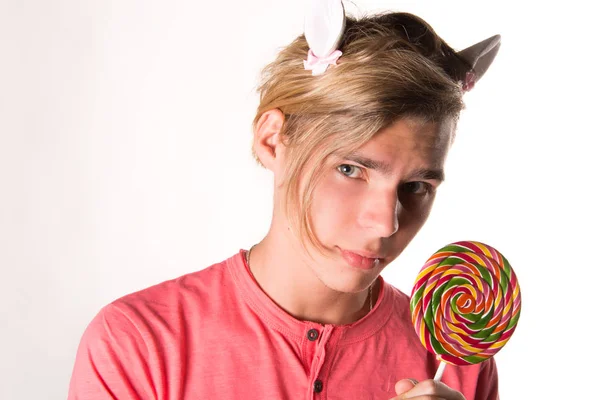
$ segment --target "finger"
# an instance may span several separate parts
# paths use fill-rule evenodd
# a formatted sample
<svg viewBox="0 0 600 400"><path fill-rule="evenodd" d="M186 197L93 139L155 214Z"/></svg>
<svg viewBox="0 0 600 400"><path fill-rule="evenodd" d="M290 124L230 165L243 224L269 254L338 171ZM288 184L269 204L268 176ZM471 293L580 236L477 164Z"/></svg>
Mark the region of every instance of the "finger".
<svg viewBox="0 0 600 400"><path fill-rule="evenodd" d="M399 381L395 384L395 391L397 395L399 395L409 391L410 390L419 382L413 379L404 379Z"/></svg>
<svg viewBox="0 0 600 400"><path fill-rule="evenodd" d="M430 379L420 382L411 389L403 394L402 399L419 399L419 396L425 396L422 398L432 398L430 399L439 398L449 400L465 400L464 396L459 392L452 389L440 381L435 381Z"/></svg>

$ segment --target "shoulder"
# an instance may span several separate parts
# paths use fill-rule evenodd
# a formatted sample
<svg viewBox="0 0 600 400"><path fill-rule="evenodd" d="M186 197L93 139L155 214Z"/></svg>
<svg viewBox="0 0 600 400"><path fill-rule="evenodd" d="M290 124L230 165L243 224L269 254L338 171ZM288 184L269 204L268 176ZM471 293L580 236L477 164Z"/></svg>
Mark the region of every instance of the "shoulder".
<svg viewBox="0 0 600 400"><path fill-rule="evenodd" d="M407 316L410 320L410 297L405 293L396 287L386 282L386 295L390 295L394 310L397 315L401 316L405 319Z"/></svg>
<svg viewBox="0 0 600 400"><path fill-rule="evenodd" d="M107 334L106 329L117 329L122 334L126 333L143 338L150 336L153 331L165 329L172 332L177 331L176 327L182 323L184 318L188 319L199 317L208 312L211 307L210 302L217 298L227 297L229 293L234 292L228 270L228 264L237 255L210 266L202 270L187 274L129 294L115 300L102 308L90 324L88 331Z"/></svg>
<svg viewBox="0 0 600 400"><path fill-rule="evenodd" d="M199 271L182 276L124 296L103 307L90 322L84 332L79 345L70 386L70 399L83 398L104 398L98 394L105 393L119 394L118 398L152 398L155 388L155 382L162 382L161 374L168 368L176 368L184 363L186 354L186 341L181 339L200 335L210 322L218 320L221 310L218 306L223 306L222 298L234 293L228 268L232 259L238 255ZM165 349L170 349L170 353L165 353Z"/></svg>
<svg viewBox="0 0 600 400"><path fill-rule="evenodd" d="M419 342L418 337L415 332L411 317L410 302L410 297L405 293L396 287L386 282L385 296L389 296L389 300L391 304L391 316L389 324L389 328L396 332L402 332L402 340L408 342L407 346L410 347L414 346L417 353L421 356L427 353L422 351L423 349Z"/></svg>
<svg viewBox="0 0 600 400"><path fill-rule="evenodd" d="M184 316L191 317L195 314L201 313L210 307L210 302L216 298L220 298L233 291L233 285L228 266L231 261L236 255L223 261L211 265L207 268L172 279L122 297L109 304L105 312L113 309L112 313L118 311L130 319L134 324L140 320L144 321L143 325L147 327L155 322L160 323L179 319Z"/></svg>

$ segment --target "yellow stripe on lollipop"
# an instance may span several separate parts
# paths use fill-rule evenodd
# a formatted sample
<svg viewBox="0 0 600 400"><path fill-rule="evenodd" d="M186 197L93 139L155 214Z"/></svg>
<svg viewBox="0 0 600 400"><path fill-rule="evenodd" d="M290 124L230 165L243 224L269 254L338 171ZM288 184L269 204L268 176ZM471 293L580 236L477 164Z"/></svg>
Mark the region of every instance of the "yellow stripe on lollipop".
<svg viewBox="0 0 600 400"><path fill-rule="evenodd" d="M470 351L474 353L479 352L479 349L476 348L470 345L470 344L463 340L461 336L456 334L450 333L448 336L459 342L463 348Z"/></svg>
<svg viewBox="0 0 600 400"><path fill-rule="evenodd" d="M482 252L483 253L490 258L495 258L493 254L490 251L488 247L479 242L473 242L477 248L479 248Z"/></svg>
<svg viewBox="0 0 600 400"><path fill-rule="evenodd" d="M451 324L448 323L447 325L450 331L451 330L453 333L458 334L465 335L469 335L469 333L468 333L457 325Z"/></svg>
<svg viewBox="0 0 600 400"><path fill-rule="evenodd" d="M503 339L505 340L500 340L493 343L488 347L491 349L499 349L503 347L508 340L509 339Z"/></svg>

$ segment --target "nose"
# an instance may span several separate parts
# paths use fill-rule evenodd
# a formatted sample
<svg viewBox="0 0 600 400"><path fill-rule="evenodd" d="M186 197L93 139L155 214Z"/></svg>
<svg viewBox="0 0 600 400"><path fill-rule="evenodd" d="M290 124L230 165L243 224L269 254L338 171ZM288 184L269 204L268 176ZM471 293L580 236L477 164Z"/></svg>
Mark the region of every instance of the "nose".
<svg viewBox="0 0 600 400"><path fill-rule="evenodd" d="M360 226L371 231L376 233L378 237L390 237L399 230L399 216L402 206L398 198L396 192L393 195L389 194L384 196L380 195L369 199L364 202L358 219Z"/></svg>

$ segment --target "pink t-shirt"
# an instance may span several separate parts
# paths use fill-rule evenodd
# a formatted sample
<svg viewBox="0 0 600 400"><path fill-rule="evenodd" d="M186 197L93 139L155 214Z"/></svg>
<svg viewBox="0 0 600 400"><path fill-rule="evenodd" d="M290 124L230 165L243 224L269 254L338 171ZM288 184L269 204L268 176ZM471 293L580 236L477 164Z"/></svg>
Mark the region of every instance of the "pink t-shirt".
<svg viewBox="0 0 600 400"><path fill-rule="evenodd" d="M423 348L411 324L408 296L381 280L383 287L371 312L359 321L345 326L325 325L295 319L278 307L257 285L244 260L245 249L238 254L210 267L123 297L102 309L85 331L77 354L69 392L69 400L120 399L166 400L201 399L301 399L387 400L395 396L394 384L402 378L431 379L437 370L436 359ZM462 367L447 366L442 381L463 393L466 399L498 399L497 370L492 359L480 364Z"/></svg>

